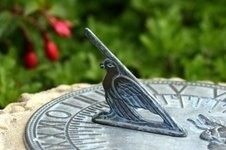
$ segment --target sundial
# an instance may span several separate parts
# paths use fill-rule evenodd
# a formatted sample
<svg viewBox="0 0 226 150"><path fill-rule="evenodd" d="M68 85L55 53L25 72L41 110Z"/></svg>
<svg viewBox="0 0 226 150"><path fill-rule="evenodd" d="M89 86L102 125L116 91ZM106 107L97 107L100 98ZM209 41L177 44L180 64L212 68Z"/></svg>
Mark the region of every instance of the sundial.
<svg viewBox="0 0 226 150"><path fill-rule="evenodd" d="M28 123L25 130L24 141L27 149L60 150L70 149L89 150L145 150L149 149L164 150L166 149L171 150L221 150L226 149L226 99L226 87L212 84L195 82L189 82L166 80L138 80L111 52L89 29L85 29L85 34L88 38L101 52L105 59L100 65L106 72L103 83L69 93L55 99L44 105L33 114Z"/></svg>

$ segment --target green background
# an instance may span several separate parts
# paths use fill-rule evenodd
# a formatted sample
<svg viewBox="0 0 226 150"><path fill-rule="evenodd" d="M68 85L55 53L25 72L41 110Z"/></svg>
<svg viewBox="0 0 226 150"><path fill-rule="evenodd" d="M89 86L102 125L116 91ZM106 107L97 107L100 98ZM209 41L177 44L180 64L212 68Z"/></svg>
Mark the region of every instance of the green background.
<svg viewBox="0 0 226 150"><path fill-rule="evenodd" d="M162 77L166 78L175 77L180 77L190 81L205 80L210 80L216 82L226 82L225 70L226 50L226 20L225 16L226 12L226 1L222 0L200 0L196 1L192 0L183 1L177 0L114 0L110 1L102 0L47 0L34 0L30 1L24 0L11 1L5 0L0 0L1 5L0 8L0 107L4 107L7 104L17 99L22 92L35 92L47 89L62 84L70 84L83 82L92 83L99 83L102 79L105 72L98 67L102 59L100 52L84 37L84 28L89 27L136 76L140 78ZM24 17L33 17L45 27L53 40L58 45L60 52L60 60L54 63L50 62L45 56L43 48L43 43L38 30L33 26L23 21ZM53 15L60 18L70 20L73 24L73 37L69 38L59 37L51 28L39 12L40 9L47 11ZM24 41L18 28L20 24L24 25L28 31L39 59L38 67L32 70L27 70L23 65ZM20 7L23 11L22 16L14 16L9 12L15 7Z"/></svg>

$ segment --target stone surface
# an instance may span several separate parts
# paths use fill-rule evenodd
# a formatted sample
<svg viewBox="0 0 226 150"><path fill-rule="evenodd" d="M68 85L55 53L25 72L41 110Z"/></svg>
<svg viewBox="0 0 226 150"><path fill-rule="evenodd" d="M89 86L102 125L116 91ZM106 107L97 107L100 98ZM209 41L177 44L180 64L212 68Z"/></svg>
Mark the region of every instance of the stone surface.
<svg viewBox="0 0 226 150"><path fill-rule="evenodd" d="M1 110L0 111L0 150L21 150L25 149L23 141L23 137L26 124L31 115L40 107L51 100L64 94L78 89L83 88L90 86L91 85L85 84L76 84L72 85L61 85L55 88L45 91L39 93L31 94L26 93L22 94L20 99L18 103L12 103L8 105L5 109Z"/></svg>

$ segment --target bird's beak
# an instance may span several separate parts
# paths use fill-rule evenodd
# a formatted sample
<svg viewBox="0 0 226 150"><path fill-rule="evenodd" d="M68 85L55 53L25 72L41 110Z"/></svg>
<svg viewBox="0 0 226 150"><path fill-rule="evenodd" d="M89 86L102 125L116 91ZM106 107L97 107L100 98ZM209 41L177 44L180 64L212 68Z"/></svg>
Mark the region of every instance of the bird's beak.
<svg viewBox="0 0 226 150"><path fill-rule="evenodd" d="M105 68L103 63L100 63L100 68L104 69Z"/></svg>

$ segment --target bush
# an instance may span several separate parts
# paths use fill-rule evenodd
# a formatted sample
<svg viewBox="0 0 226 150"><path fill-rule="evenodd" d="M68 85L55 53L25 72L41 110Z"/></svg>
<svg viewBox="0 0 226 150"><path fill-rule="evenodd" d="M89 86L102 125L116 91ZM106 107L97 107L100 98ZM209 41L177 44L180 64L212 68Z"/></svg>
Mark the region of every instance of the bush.
<svg viewBox="0 0 226 150"><path fill-rule="evenodd" d="M202 0L197 2L189 1L144 0L108 1L101 0L97 2L96 1L68 0L64 1L60 0L48 0L50 1L38 0L28 1L24 0L12 1L2 0L0 10L0 106L4 107L10 102L15 101L22 92L35 92L50 88L60 84L71 84L77 82L99 83L102 79L105 72L99 69L99 64L102 58L98 50L88 42L83 33L85 27L91 28L98 36L127 67L137 76L142 78L159 77L169 77L176 76L194 81L199 80L226 81L226 77L224 74L224 63L226 59L225 53L226 49L225 37L226 33L226 20L224 16L226 12L224 7L226 3L222 0L217 0L213 2L209 0ZM56 20L64 24L67 28L62 32L56 29ZM52 42L55 46L46 47L48 42Z"/></svg>

